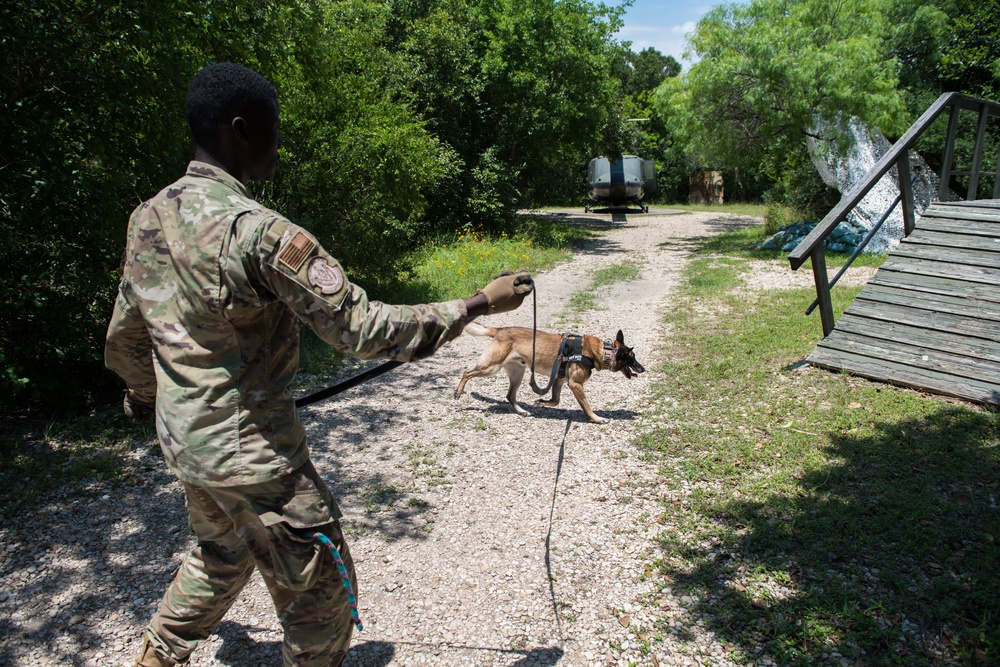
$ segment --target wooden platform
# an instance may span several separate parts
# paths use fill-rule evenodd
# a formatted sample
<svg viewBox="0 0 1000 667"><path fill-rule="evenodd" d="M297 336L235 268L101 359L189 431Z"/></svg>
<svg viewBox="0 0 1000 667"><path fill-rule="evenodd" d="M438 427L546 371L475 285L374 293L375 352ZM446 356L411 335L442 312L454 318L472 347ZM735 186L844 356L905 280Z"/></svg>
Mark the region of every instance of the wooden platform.
<svg viewBox="0 0 1000 667"><path fill-rule="evenodd" d="M914 232L898 246L837 322L835 328L806 359L815 366L848 372L864 377L1000 407L1000 199L932 204L918 221Z"/></svg>

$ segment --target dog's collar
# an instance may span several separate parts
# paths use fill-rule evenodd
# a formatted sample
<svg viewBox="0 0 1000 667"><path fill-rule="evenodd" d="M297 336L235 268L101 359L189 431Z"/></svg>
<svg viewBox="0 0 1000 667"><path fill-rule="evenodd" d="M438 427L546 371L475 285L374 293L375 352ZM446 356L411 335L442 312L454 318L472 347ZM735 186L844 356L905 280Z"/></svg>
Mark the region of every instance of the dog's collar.
<svg viewBox="0 0 1000 667"><path fill-rule="evenodd" d="M610 370L614 359L614 342L610 339L605 339L603 342L603 347L602 368Z"/></svg>

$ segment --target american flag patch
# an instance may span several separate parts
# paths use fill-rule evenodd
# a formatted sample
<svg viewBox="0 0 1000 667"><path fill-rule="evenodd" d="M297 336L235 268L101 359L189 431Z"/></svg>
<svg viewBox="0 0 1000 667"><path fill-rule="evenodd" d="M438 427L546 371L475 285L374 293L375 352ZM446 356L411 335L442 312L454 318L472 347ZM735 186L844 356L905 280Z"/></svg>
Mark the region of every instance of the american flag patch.
<svg viewBox="0 0 1000 667"><path fill-rule="evenodd" d="M281 251L278 256L278 260L292 271L297 272L305 261L316 247L316 243L313 241L300 230Z"/></svg>

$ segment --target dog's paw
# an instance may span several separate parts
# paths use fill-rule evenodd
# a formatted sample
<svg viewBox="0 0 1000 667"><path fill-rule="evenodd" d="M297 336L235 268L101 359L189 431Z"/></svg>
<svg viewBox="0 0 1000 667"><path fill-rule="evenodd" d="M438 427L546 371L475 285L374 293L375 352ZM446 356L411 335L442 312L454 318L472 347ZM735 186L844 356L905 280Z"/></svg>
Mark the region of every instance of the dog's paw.
<svg viewBox="0 0 1000 667"><path fill-rule="evenodd" d="M604 418L594 415L595 416L590 416L591 421L597 424L603 424L608 422L608 420Z"/></svg>

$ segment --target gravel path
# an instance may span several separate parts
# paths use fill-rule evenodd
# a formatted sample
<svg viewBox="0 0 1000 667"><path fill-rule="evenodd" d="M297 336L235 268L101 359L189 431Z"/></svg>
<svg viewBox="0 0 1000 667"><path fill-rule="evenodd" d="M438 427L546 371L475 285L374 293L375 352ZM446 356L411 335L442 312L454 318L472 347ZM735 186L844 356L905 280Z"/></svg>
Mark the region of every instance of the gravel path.
<svg viewBox="0 0 1000 667"><path fill-rule="evenodd" d="M517 417L505 402L507 376L471 380L461 400L451 398L463 370L477 360L487 341L464 335L427 361L408 365L333 400L303 410L315 463L340 501L360 581L360 612L366 630L356 634L349 664L358 665L729 665L725 649L684 608L694 601L673 595L646 576L660 531L657 469L632 444L648 406L664 337L662 315L694 239L753 222L709 213L670 215L655 211L645 215L551 214L570 223L600 226L604 230L568 264L537 276L540 327L611 337L620 328L648 372L635 381L605 372L595 374L584 388L596 412L610 421L602 426L589 423L568 390L558 408L538 408L527 385L519 394L531 417ZM130 479L113 490L100 485L65 487L43 500L35 513L0 520L0 665L130 665L140 645L140 634L190 540L179 485L164 469L152 442L138 442L122 474ZM262 581L256 574L220 627L192 656L192 665L279 665L280 630ZM598 289L596 310L574 315L565 308L569 295L588 286L593 270L628 260L639 262L639 279ZM490 326L531 325L530 302L518 312L482 319Z"/></svg>

